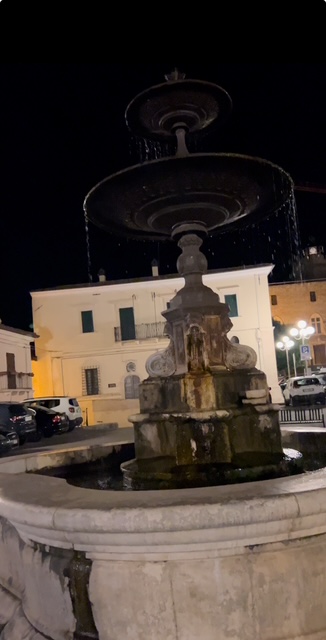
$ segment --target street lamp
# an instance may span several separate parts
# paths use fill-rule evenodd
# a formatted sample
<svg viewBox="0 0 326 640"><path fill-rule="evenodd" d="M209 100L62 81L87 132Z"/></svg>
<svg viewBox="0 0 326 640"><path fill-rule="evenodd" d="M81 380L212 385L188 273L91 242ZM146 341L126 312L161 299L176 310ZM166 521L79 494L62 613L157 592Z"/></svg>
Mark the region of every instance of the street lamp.
<svg viewBox="0 0 326 640"><path fill-rule="evenodd" d="M294 345L295 344L293 340L291 340L288 336L284 336L280 341L276 343L276 347L286 353L286 360L287 364L288 378L290 378L291 377L289 361L289 351Z"/></svg>
<svg viewBox="0 0 326 640"><path fill-rule="evenodd" d="M307 340L315 333L315 329L311 326L307 326L307 322L301 319L297 324L297 328L295 327L290 330L290 335L296 340L302 341L301 342L302 347L305 343L305 340ZM304 362L305 371L305 375L307 375L307 359Z"/></svg>

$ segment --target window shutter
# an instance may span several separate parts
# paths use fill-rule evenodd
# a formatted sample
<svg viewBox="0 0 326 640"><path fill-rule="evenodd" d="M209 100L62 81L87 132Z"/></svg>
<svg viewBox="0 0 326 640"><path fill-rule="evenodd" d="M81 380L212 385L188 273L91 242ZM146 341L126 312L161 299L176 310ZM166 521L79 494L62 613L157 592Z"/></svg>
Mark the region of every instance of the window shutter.
<svg viewBox="0 0 326 640"><path fill-rule="evenodd" d="M229 315L230 317L234 317L238 316L237 298L236 294L233 294L229 295L225 295L225 303L229 306L230 312L229 310Z"/></svg>
<svg viewBox="0 0 326 640"><path fill-rule="evenodd" d="M120 318L121 336L121 341L130 340L135 340L136 336L134 316L134 310L132 306L127 308L120 308L119 311Z"/></svg>
<svg viewBox="0 0 326 640"><path fill-rule="evenodd" d="M82 311L81 313L82 325L82 329L83 333L87 333L94 332L93 314L92 310L87 310L89 311Z"/></svg>

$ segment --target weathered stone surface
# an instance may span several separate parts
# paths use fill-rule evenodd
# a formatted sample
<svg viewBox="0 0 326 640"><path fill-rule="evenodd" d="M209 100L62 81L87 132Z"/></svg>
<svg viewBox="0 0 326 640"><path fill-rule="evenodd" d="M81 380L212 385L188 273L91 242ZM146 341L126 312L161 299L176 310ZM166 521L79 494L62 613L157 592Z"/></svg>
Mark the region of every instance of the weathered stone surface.
<svg viewBox="0 0 326 640"><path fill-rule="evenodd" d="M49 640L49 637L54 639L54 636L45 636L37 631L29 622L26 618L23 611L21 607L19 607L16 612L13 618L6 625L3 630L0 636L0 640ZM68 640L69 637L66 636Z"/></svg>
<svg viewBox="0 0 326 640"><path fill-rule="evenodd" d="M262 400L266 398L266 389L264 388L265 389L246 390L246 398L249 399L262 399Z"/></svg>
<svg viewBox="0 0 326 640"><path fill-rule="evenodd" d="M15 528L5 519L0 516L0 567L1 585L12 594L20 598L24 588L24 580L23 565L21 561L17 562L17 558L21 560L21 553L24 545Z"/></svg>
<svg viewBox="0 0 326 640"><path fill-rule="evenodd" d="M15 615L20 606L20 600L4 588L0 586L0 627L8 623ZM1 581L1 575L0 578Z"/></svg>
<svg viewBox="0 0 326 640"><path fill-rule="evenodd" d="M139 387L140 413L179 412L199 409L204 410L221 410L239 406L242 398L248 397L260 397L263 401L268 394L268 389L265 374L257 370L253 370L249 372L237 371L233 372L227 371L221 371L207 372L203 375L189 374L182 374L168 378L150 378L142 382ZM200 398L196 399L195 394L197 388Z"/></svg>
<svg viewBox="0 0 326 640"><path fill-rule="evenodd" d="M1 513L10 515L28 539L48 538L47 546L31 542L29 547L46 556L43 563L36 561L32 570L40 573L40 580L31 580L24 592L24 609L33 584L39 601L37 626L27 621L19 606L0 634L1 640L80 640L55 596L58 591L53 585L53 568L60 569L61 579L65 582L66 559L72 555L53 548L63 540L81 550L90 561L89 596L100 640L145 640L198 640L324 640L326 636L326 611L324 606L326 547L326 469L311 474L250 484L164 492L97 492L67 486L63 480L29 475L1 475ZM48 613L44 603L46 599L53 603L54 612L60 612L61 620L53 622L47 633L42 630L48 626ZM10 538L7 534L0 556L10 553ZM27 556L24 563L29 573L33 556ZM13 561L22 566L22 556L18 552Z"/></svg>
<svg viewBox="0 0 326 640"><path fill-rule="evenodd" d="M0 583L2 591L0 593L0 624L8 623L0 637L10 640L28 638L34 639L49 637L54 640L67 640L69 632L72 639L76 623L73 611L68 579L65 575L66 570L69 565L73 552L54 548L46 549L40 545L25 542L21 539L16 530L7 520L1 517L0 522L1 529L0 546ZM23 608L18 612L20 604ZM35 629L41 634L37 636ZM25 616L29 622L25 621Z"/></svg>
<svg viewBox="0 0 326 640"><path fill-rule="evenodd" d="M278 417L278 408L267 403L267 386L265 374L255 370L249 373L221 371L201 375L189 374L145 381L140 387L140 406L145 413L131 418L135 428L135 451L137 460L167 457L169 467L173 459L176 465L228 463L235 464L240 460L243 465L254 466L254 456L257 455L257 465L275 463L275 455L282 456L283 452Z"/></svg>
<svg viewBox="0 0 326 640"><path fill-rule="evenodd" d="M185 559L169 560L162 562L150 563L145 559L140 562L95 560L93 564L90 592L101 640L142 640L231 640L325 640L326 614L323 602L326 585L326 578L320 558L325 557L326 539L323 535L318 541L289 541L258 546L245 545L235 553L232 549L204 554L197 558L195 551Z"/></svg>
<svg viewBox="0 0 326 640"><path fill-rule="evenodd" d="M143 381L139 386L139 394L140 412L143 413L149 412L154 413L174 411L187 411L188 407L185 401L182 397L183 391L182 376L174 376L169 378L153 378Z"/></svg>

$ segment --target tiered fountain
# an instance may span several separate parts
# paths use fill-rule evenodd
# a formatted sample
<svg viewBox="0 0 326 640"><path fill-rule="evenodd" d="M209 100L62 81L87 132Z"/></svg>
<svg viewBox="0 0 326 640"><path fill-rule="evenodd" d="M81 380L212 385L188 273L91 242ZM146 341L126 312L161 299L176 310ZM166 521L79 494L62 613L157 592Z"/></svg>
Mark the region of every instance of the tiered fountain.
<svg viewBox="0 0 326 640"><path fill-rule="evenodd" d="M209 83L185 79L177 71L167 76L167 82L138 95L127 107L126 120L133 135L143 136L155 143L176 140L176 155L135 166L110 177L92 189L85 201L86 216L106 230L131 234L137 238L177 239L182 252L177 263L178 272L185 278L185 287L175 295L164 314L170 343L166 351L152 356L147 363L149 378L140 385L140 414L130 418L134 425L136 461L122 465L126 486L133 489L202 486L287 474L298 469L298 456L283 455L277 408L271 406L265 374L255 368L257 354L249 347L231 343L226 336L232 326L227 307L211 289L203 285L202 274L207 270L207 260L200 250L202 238L245 223L252 219L258 220L276 210L291 196L292 179L280 168L264 160L231 154L189 154L186 139L206 133L226 118L232 105L228 94L218 86Z"/></svg>
<svg viewBox="0 0 326 640"><path fill-rule="evenodd" d="M292 182L288 175L268 161L229 154L187 154L187 140L214 127L230 111L230 99L223 89L208 83L186 80L174 73L164 83L137 96L127 109L127 123L134 133L159 141L177 140L177 155L138 165L107 178L90 192L85 201L87 216L104 228L142 238L176 238L182 251L177 268L185 279L185 287L174 297L165 313L170 344L167 350L150 358L147 365L149 376L140 387L140 415L134 416L136 459L124 465L125 484L138 491L100 491L71 486L62 478L35 475L32 471L106 457L110 447L72 446L65 451L38 453L0 462L0 640L61 640L307 640L326 640L326 610L323 603L326 590L326 470L291 475L297 468L296 456L283 455L276 407L269 403L265 374L255 368L256 354L249 347L232 345L226 336L231 326L227 306L201 280L207 261L199 249L206 233L213 234L226 227L231 228L274 212L291 196Z"/></svg>

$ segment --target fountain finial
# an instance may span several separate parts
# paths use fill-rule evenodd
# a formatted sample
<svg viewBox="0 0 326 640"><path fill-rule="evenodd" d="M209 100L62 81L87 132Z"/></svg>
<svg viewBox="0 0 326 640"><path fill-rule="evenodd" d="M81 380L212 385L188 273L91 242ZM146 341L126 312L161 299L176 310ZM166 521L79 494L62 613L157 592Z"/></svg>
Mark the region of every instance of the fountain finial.
<svg viewBox="0 0 326 640"><path fill-rule="evenodd" d="M168 74L167 74L164 76L167 82L174 82L185 79L186 75L185 73L181 72L175 67L173 71Z"/></svg>

